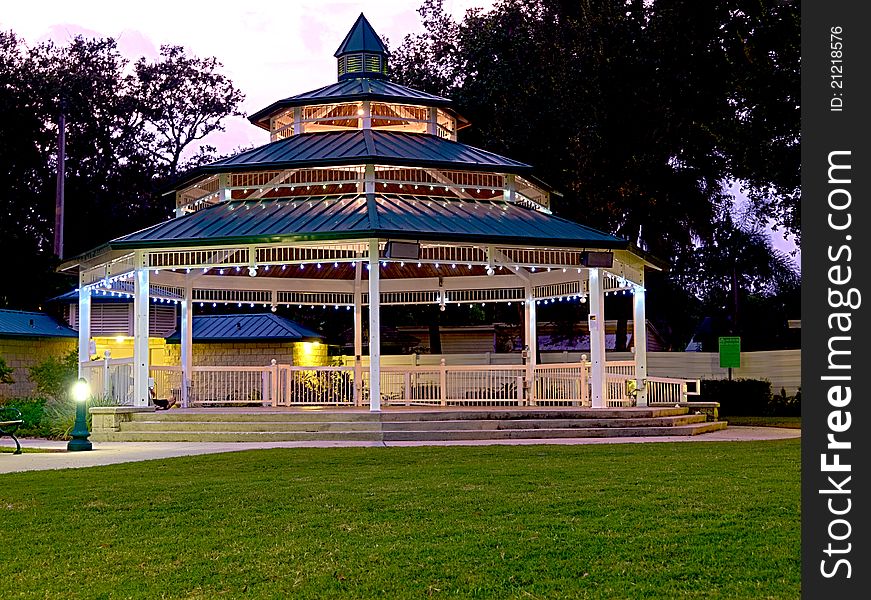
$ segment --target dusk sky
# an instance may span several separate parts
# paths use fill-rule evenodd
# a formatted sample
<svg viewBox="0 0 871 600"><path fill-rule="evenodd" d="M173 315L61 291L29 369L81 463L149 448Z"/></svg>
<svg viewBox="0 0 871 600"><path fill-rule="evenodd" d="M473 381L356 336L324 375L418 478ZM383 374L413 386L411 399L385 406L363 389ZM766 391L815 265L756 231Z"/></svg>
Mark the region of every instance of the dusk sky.
<svg viewBox="0 0 871 600"><path fill-rule="evenodd" d="M307 0L261 0L255 3L151 0L145 4L96 1L47 0L36 2L7 2L0 13L0 30L12 30L31 45L49 39L61 45L77 35L117 38L122 55L134 61L141 56L156 57L161 44L183 45L197 56L216 56L224 65L224 72L247 95L242 110L250 114L281 98L311 90L336 81L336 63L333 54L360 13L364 12L379 35L392 46L398 45L406 34L423 31L418 9L423 0L384 0L365 2L338 2ZM241 146L261 145L268 142L268 134L240 117L227 122L227 132L208 137L208 141L224 153ZM471 7L493 5L490 0L445 0L445 7L458 19Z"/></svg>
<svg viewBox="0 0 871 600"><path fill-rule="evenodd" d="M336 81L336 64L333 54L361 11L385 41L395 48L407 34L423 31L418 9L423 0L384 0L365 2L320 2L316 0L261 0L256 3L152 0L143 5L101 1L46 0L38 2L8 2L0 14L0 30L12 30L31 45L49 39L61 45L77 35L117 38L121 54L133 61L141 56L156 57L161 44L183 45L197 56L216 56L224 65L224 72L247 95L241 110L250 114L281 98L311 90ZM241 117L227 121L227 131L209 136L206 140L224 154L239 148L268 143L268 134ZM445 8L458 20L468 8L493 6L492 0L445 0ZM777 248L787 251L795 250L794 244L775 232L771 239Z"/></svg>

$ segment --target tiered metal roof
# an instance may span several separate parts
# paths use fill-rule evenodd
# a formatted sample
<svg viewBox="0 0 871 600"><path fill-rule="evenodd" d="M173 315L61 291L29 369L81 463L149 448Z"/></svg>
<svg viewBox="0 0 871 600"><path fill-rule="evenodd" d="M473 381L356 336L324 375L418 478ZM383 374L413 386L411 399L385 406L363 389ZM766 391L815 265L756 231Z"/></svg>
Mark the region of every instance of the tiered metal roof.
<svg viewBox="0 0 871 600"><path fill-rule="evenodd" d="M197 245L205 243L254 243L354 239L373 237L422 241L477 242L562 246L576 248L627 248L625 240L555 216L503 201L448 200L442 196L413 196L381 193L268 200L224 202L117 239L110 243L110 247L120 249L170 245L175 246Z"/></svg>
<svg viewBox="0 0 871 600"><path fill-rule="evenodd" d="M450 107L453 102L449 99L411 88L383 79L354 78L341 81L310 91L279 100L249 116L249 121L265 129L269 129L269 117L279 111L289 107L368 100L378 100L438 107Z"/></svg>
<svg viewBox="0 0 871 600"><path fill-rule="evenodd" d="M323 166L337 166L375 162L388 165L440 167L463 170L492 170L520 173L531 172L532 166L491 152L431 135L366 129L351 131L300 134L286 138L201 167L197 173Z"/></svg>

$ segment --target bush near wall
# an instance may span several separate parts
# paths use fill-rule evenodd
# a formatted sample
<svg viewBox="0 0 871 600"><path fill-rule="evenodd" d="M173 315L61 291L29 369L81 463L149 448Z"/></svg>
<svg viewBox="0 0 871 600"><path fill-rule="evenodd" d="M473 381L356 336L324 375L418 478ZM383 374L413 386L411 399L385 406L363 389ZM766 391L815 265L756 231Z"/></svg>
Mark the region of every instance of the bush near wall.
<svg viewBox="0 0 871 600"><path fill-rule="evenodd" d="M725 417L734 416L800 416L800 392L795 396L787 396L783 388L776 396L772 393L770 381L755 379L735 379L733 380L702 380L700 401L720 402L720 415Z"/></svg>
<svg viewBox="0 0 871 600"><path fill-rule="evenodd" d="M45 414L46 398L40 398L24 397L4 400L0 399L0 406L7 406L15 408L20 411L23 422L16 431L16 435L20 437L33 437L46 438L51 437L51 425Z"/></svg>

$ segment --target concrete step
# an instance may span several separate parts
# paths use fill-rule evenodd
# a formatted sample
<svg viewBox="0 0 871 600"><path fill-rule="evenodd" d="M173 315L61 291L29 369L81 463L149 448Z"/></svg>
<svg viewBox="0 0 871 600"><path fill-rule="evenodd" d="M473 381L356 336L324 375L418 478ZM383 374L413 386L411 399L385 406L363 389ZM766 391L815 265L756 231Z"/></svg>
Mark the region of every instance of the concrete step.
<svg viewBox="0 0 871 600"><path fill-rule="evenodd" d="M294 431L183 431L165 430L167 431L123 431L91 436L92 441L171 442L265 442L298 441L381 441L382 433L373 431L320 431L316 432Z"/></svg>
<svg viewBox="0 0 871 600"><path fill-rule="evenodd" d="M381 413L381 422L401 421L486 420L512 420L523 419L527 420L548 419L604 419L649 418L683 415L689 412L689 408L674 407L623 408L605 409L555 407L492 408L483 407L472 409L439 409L435 410L388 408Z"/></svg>
<svg viewBox="0 0 871 600"><path fill-rule="evenodd" d="M135 413L131 415L131 422L255 422L315 422L376 422L380 421L378 413L372 413L365 408L358 411L344 410L340 411L332 410L321 410L317 409L292 411L284 410L252 409L243 413L238 410L227 411L220 409L172 409L165 411Z"/></svg>
<svg viewBox="0 0 871 600"><path fill-rule="evenodd" d="M362 431L358 430L334 431L188 431L182 430L140 431L132 430L103 435L93 441L153 441L176 442L263 442L286 441L424 441L500 440L511 439L543 439L631 437L691 436L726 428L726 422L697 423L669 426L625 427L552 428L545 429L539 428L440 429L393 431Z"/></svg>
<svg viewBox="0 0 871 600"><path fill-rule="evenodd" d="M381 424L383 431L419 431L464 430L521 429L575 429L598 428L647 427L667 427L693 424L705 421L705 415L679 415L654 418L608 419L496 419L488 420L386 421Z"/></svg>
<svg viewBox="0 0 871 600"><path fill-rule="evenodd" d="M687 425L660 427L589 428L579 429L507 429L485 430L387 431L383 435L383 442L401 441L450 441L473 440L526 439L606 438L615 437L652 437L675 436L692 436L726 428L725 422L712 422Z"/></svg>
<svg viewBox="0 0 871 600"><path fill-rule="evenodd" d="M224 421L202 421L180 420L175 421L157 420L136 420L120 424L120 432L147 431L158 432L170 430L180 432L303 432L352 431L381 431L380 424L376 421L307 421L301 422L286 420L282 421L274 420Z"/></svg>

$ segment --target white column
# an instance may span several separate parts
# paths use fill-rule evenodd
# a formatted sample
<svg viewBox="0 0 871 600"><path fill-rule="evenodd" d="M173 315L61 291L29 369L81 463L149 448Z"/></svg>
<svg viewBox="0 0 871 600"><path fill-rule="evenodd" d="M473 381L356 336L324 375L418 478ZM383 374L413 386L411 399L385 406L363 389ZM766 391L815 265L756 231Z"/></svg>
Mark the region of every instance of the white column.
<svg viewBox="0 0 871 600"><path fill-rule="evenodd" d="M82 363L90 359L90 337L91 297L91 290L82 284L82 280L80 278L78 312L78 360L79 364L78 373L79 378L83 376Z"/></svg>
<svg viewBox="0 0 871 600"><path fill-rule="evenodd" d="M590 268L589 273L589 295L590 305L589 324L591 367L592 407L601 408L605 406L606 394L605 361L605 341L604 308L604 289L602 284L603 274L599 268Z"/></svg>
<svg viewBox="0 0 871 600"><path fill-rule="evenodd" d="M134 385L134 391L133 400L134 406L147 406L149 402L148 380L149 374L149 305L150 301L149 290L149 271L147 267L147 255L143 253L136 253L136 267L134 275L135 282L134 289L134 363L133 367Z"/></svg>
<svg viewBox="0 0 871 600"><path fill-rule="evenodd" d="M642 285L635 288L634 299L633 336L635 352L634 358L635 362L636 390L636 406L647 406L647 390L646 386L647 370L647 337L646 326L645 289Z"/></svg>
<svg viewBox="0 0 871 600"><path fill-rule="evenodd" d="M526 368L527 392L527 400L531 406L535 403L534 388L535 367L537 363L537 322L536 305L532 286L526 286L526 301L524 307L524 321L526 338L526 342L528 350Z"/></svg>
<svg viewBox="0 0 871 600"><path fill-rule="evenodd" d="M355 267L354 298L354 321L353 325L354 331L354 339L353 343L354 355L354 376L355 386L354 390L355 398L355 405L359 406L362 405L362 323L362 279L363 259L359 255Z"/></svg>
<svg viewBox="0 0 871 600"><path fill-rule="evenodd" d="M181 321L180 325L181 343L181 399L182 407L187 408L191 402L189 396L192 379L192 336L193 314L192 289L190 285L185 286L184 297L181 303Z"/></svg>
<svg viewBox="0 0 871 600"><path fill-rule="evenodd" d="M371 129L371 105L369 100L363 100L362 103L362 113L359 125L361 129Z"/></svg>
<svg viewBox="0 0 871 600"><path fill-rule="evenodd" d="M430 107L428 110L428 114L427 133L431 135L438 135L438 128L437 113L438 109L434 107Z"/></svg>
<svg viewBox="0 0 871 600"><path fill-rule="evenodd" d="M370 336L369 345L370 374L369 385L370 411L379 412L381 408L380 389L380 283L379 244L377 238L369 241L369 331Z"/></svg>

